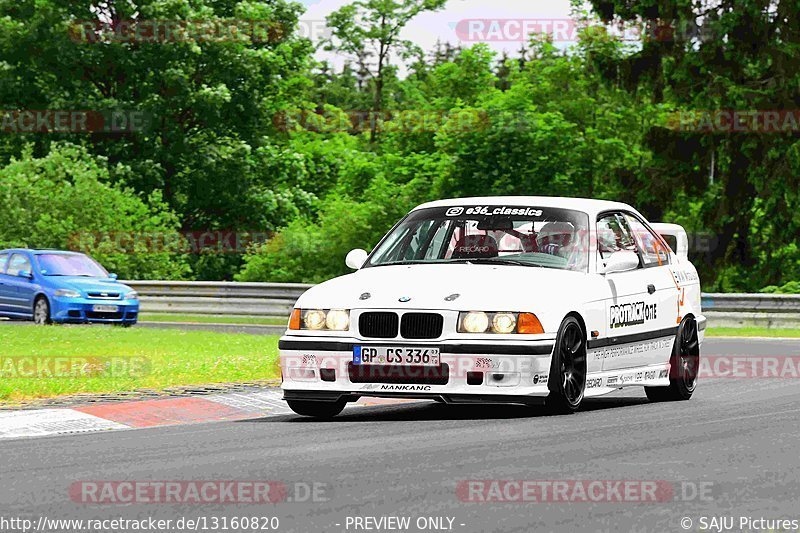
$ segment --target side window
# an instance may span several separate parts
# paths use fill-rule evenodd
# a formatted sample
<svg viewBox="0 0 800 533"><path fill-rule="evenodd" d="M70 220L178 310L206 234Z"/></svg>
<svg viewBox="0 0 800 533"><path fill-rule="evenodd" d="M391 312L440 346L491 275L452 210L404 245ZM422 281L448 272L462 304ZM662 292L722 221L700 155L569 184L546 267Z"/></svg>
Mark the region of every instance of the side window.
<svg viewBox="0 0 800 533"><path fill-rule="evenodd" d="M9 255L7 254L0 254L0 274L4 273L8 262Z"/></svg>
<svg viewBox="0 0 800 533"><path fill-rule="evenodd" d="M26 271L31 272L31 265L29 259L25 255L19 254L15 254L11 256L8 266L7 274L13 276L18 276L20 272Z"/></svg>
<svg viewBox="0 0 800 533"><path fill-rule="evenodd" d="M654 265L664 265L669 264L669 253L660 239L655 235L637 218L628 214L624 214L633 232L637 245L641 251L641 255L645 266Z"/></svg>
<svg viewBox="0 0 800 533"><path fill-rule="evenodd" d="M620 214L609 214L598 220L597 224L598 240L598 250L602 259L606 259L615 252L620 251L630 251L637 252L635 241L625 220Z"/></svg>

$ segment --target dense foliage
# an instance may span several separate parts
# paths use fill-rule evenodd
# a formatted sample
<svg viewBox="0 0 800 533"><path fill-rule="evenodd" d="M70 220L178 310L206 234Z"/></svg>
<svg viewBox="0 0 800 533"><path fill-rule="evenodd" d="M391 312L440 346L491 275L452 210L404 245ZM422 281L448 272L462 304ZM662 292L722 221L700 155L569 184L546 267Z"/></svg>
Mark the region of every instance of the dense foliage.
<svg viewBox="0 0 800 533"><path fill-rule="evenodd" d="M98 32L76 38L75 28L90 20L260 21L272 28L293 28L302 16L302 6L282 0L137 0L97 4L91 0L0 0L0 109L77 109L138 111L148 118L144 128L86 133L5 133L0 139L0 194L21 215L0 218L0 244L70 247L70 234L120 228L132 231L191 231L275 232L268 243L230 254L97 250L98 257L124 276L316 282L347 271L342 258L352 247L370 248L413 205L441 197L506 194L583 196L621 200L634 205L651 219L682 223L692 234L692 254L708 290L796 291L800 273L798 177L800 173L799 127L784 132L703 128L686 118L727 110L795 110L799 104L800 10L792 1L723 3L698 18L700 4L670 0L597 0L579 42L565 51L537 37L516 57L499 57L482 44L460 49L445 44L428 53L398 38L398 30L418 12L443 8L440 0L358 0L330 16L331 36L322 46L348 59L342 68L315 61L312 43L287 30L232 39L175 39L162 42L137 42ZM605 29L619 23L673 28L673 33L646 31L640 43L624 42ZM94 215L81 203L104 208Z"/></svg>

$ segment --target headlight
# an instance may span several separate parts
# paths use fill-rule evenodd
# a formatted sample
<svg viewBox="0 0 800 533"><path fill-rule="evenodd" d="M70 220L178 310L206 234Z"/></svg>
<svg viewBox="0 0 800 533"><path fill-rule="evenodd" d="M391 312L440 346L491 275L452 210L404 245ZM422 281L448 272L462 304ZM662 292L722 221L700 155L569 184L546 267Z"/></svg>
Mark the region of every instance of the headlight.
<svg viewBox="0 0 800 533"><path fill-rule="evenodd" d="M349 329L349 315L348 311L337 309L332 309L327 314L326 325L329 330L338 331L345 331Z"/></svg>
<svg viewBox="0 0 800 533"><path fill-rule="evenodd" d="M460 330L469 333L483 333L488 329L489 323L489 319L487 314L483 312L469 312L465 314L462 312L462 318L460 321L461 326Z"/></svg>
<svg viewBox="0 0 800 533"><path fill-rule="evenodd" d="M80 298L81 294L77 291L68 289L59 289L55 291L55 296L59 297L72 298Z"/></svg>
<svg viewBox="0 0 800 533"><path fill-rule="evenodd" d="M130 292L125 295L125 299L130 300L138 300L139 298L139 296L137 292L135 291L131 291L133 292Z"/></svg>
<svg viewBox="0 0 800 533"><path fill-rule="evenodd" d="M290 317L289 324L289 330L310 330L347 331L350 325L349 310L337 309L324 310L322 309L294 309Z"/></svg>
<svg viewBox="0 0 800 533"><path fill-rule="evenodd" d="M517 318L515 314L511 313L495 313L492 319L492 330L497 333L506 334L515 332L517 323Z"/></svg>
<svg viewBox="0 0 800 533"><path fill-rule="evenodd" d="M532 313L490 312L471 311L460 313L457 331L461 333L480 333L511 334L515 333L524 334L542 334L544 330L538 318Z"/></svg>
<svg viewBox="0 0 800 533"><path fill-rule="evenodd" d="M326 315L325 311L321 310L307 310L304 316L303 323L307 329L316 330L320 330L324 328L326 321Z"/></svg>

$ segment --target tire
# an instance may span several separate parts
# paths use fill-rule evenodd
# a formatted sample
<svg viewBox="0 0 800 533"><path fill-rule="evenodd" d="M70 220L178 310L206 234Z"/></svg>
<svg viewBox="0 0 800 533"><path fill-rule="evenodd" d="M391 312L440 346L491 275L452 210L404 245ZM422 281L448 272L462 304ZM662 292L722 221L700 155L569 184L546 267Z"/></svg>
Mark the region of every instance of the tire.
<svg viewBox="0 0 800 533"><path fill-rule="evenodd" d="M670 361L670 385L663 387L645 387L645 392L649 400L654 402L671 401L684 401L690 399L696 388L700 357L698 333L696 321L691 316L682 322L677 332Z"/></svg>
<svg viewBox="0 0 800 533"><path fill-rule="evenodd" d="M52 323L52 320L50 314L50 307L47 298L43 296L39 296L34 302L33 313L33 320L36 325L48 325Z"/></svg>
<svg viewBox="0 0 800 533"><path fill-rule="evenodd" d="M292 411L299 415L327 419L332 418L339 414L344 408L347 402L343 401L330 402L305 400L287 400L288 405Z"/></svg>
<svg viewBox="0 0 800 533"><path fill-rule="evenodd" d="M549 384L550 393L546 400L547 409L555 413L568 414L578 410L583 400L586 382L586 336L579 322L575 317L569 316L561 324L557 337L551 365Z"/></svg>

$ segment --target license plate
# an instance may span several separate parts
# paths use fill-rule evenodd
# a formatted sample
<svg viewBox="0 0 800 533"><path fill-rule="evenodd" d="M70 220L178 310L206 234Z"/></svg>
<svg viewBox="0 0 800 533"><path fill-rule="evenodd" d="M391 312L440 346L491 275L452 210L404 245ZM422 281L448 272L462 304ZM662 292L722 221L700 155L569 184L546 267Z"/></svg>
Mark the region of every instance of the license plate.
<svg viewBox="0 0 800 533"><path fill-rule="evenodd" d="M96 312L111 313L115 313L119 310L118 306L112 305L94 305L93 307L93 311Z"/></svg>
<svg viewBox="0 0 800 533"><path fill-rule="evenodd" d="M440 348L394 347L366 346L354 346L353 361L353 365L391 365L436 367L440 366Z"/></svg>

